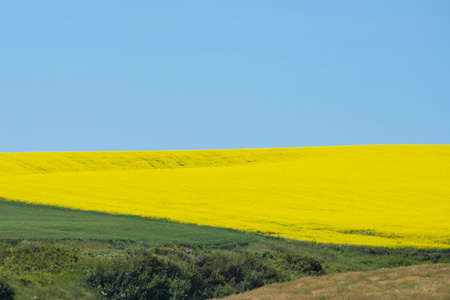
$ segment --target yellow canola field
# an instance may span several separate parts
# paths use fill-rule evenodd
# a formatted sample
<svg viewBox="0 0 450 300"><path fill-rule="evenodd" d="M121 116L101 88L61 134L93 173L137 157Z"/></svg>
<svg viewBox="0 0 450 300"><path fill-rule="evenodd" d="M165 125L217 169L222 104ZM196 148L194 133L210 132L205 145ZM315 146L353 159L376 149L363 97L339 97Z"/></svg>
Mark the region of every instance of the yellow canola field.
<svg viewBox="0 0 450 300"><path fill-rule="evenodd" d="M39 153L0 153L0 197L12 200L121 214L129 214L168 219L181 222L232 228L248 231L257 231L294 239L326 243L400 247L435 248L450 248L450 145L379 145L373 146L312 147L298 148L223 150L121 152Z"/></svg>

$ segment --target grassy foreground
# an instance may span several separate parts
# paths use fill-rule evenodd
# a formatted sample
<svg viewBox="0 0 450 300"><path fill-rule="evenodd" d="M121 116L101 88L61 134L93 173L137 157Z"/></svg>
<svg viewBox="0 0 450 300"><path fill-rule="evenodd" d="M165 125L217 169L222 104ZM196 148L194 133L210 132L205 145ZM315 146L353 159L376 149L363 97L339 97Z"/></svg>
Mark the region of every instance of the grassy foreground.
<svg viewBox="0 0 450 300"><path fill-rule="evenodd" d="M59 153L0 153L0 197L34 203L81 209L168 219L180 222L266 233L293 239L326 243L395 247L438 248L450 249L450 201L450 145L385 145L379 146L317 147L309 148L188 151Z"/></svg>
<svg viewBox="0 0 450 300"><path fill-rule="evenodd" d="M172 245L165 247L151 247L147 244L121 241L61 240L16 240L0 241L0 299L196 299L207 299L240 293L273 283L293 280L307 276L315 276L310 281L320 284L322 279L316 276L349 271L369 270L430 263L450 262L450 253L349 246L326 245L292 241L267 237L260 237L259 241L230 249L188 248ZM353 285L353 277L343 277L347 281L341 282L342 291Z"/></svg>
<svg viewBox="0 0 450 300"><path fill-rule="evenodd" d="M315 276L353 271L363 271L421 264L450 263L450 250L425 250L318 244L222 229L129 216L114 215L5 201L0 202L0 299L141 299L139 295L146 295L151 299L202 299L227 296L276 282L283 282L307 276Z"/></svg>

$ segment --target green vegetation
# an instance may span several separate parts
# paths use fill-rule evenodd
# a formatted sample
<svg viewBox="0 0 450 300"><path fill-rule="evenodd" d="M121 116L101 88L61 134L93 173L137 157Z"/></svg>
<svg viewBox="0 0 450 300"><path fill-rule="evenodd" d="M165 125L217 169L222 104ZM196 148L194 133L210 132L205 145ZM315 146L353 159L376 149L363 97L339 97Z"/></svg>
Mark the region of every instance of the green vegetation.
<svg viewBox="0 0 450 300"><path fill-rule="evenodd" d="M0 271L5 277L1 283L4 293L22 299L101 299L102 297L116 299L207 299L213 297L221 297L253 289L270 283L285 281L307 275L319 275L324 273L320 263L316 258L301 254L289 254L278 252L269 258L257 253L248 252L245 248L223 249L186 248L175 245L168 247L150 247L141 243L85 241L10 241L0 243Z"/></svg>
<svg viewBox="0 0 450 300"><path fill-rule="evenodd" d="M309 276L316 276L352 271L361 271L412 265L450 262L450 250L433 250L397 249L317 244L217 228L170 222L130 216L113 215L4 201L0 201L0 299L188 299L204 299L212 297L220 297L248 290L274 282L281 282Z"/></svg>
<svg viewBox="0 0 450 300"><path fill-rule="evenodd" d="M10 299L14 299L14 292L12 288L7 284L4 278L0 278L0 299L8 300Z"/></svg>
<svg viewBox="0 0 450 300"><path fill-rule="evenodd" d="M317 258L321 264L326 274L331 274L354 271L366 271L380 269L423 264L444 263L450 263L450 250L434 249L422 249L418 250L413 248L388 248L364 246L339 245L331 244L322 244L310 242L305 242L273 237L262 237L261 241L257 243L252 243L246 246L247 251L259 253L263 255L271 257L272 254L281 253L298 253Z"/></svg>
<svg viewBox="0 0 450 300"><path fill-rule="evenodd" d="M183 224L134 216L114 215L98 212L92 212L49 206L28 204L12 201L0 200L0 239L78 239L101 240L144 241L153 246L161 246L169 244L176 244L191 247L215 247L223 248L246 244L256 240L255 236L236 230L189 224Z"/></svg>
<svg viewBox="0 0 450 300"><path fill-rule="evenodd" d="M121 256L110 259L100 259L95 267L89 274L87 280L91 286L100 290L103 295L113 298L136 299L204 299L215 297L221 297L253 289L271 283L285 281L292 276L298 277L302 273L320 274L322 270L319 262L311 257L304 257L305 261L300 270L296 270L294 266L280 258L277 262L265 259L255 254L244 251L205 250L195 249L187 253L182 249L174 248L167 248L139 249L131 251L127 251Z"/></svg>
<svg viewBox="0 0 450 300"><path fill-rule="evenodd" d="M450 262L450 253L446 252L435 253L430 251L398 250L377 248L325 245L292 241L270 237L258 236L259 241L230 249L188 248L172 244L165 247L152 247L143 242L72 240L43 240L39 241L21 240L0 241L0 292L12 299L100 299L104 298L119 299L205 299L213 297L221 297L256 288L270 283L286 281L308 276L317 276L348 271L367 270L428 263Z"/></svg>

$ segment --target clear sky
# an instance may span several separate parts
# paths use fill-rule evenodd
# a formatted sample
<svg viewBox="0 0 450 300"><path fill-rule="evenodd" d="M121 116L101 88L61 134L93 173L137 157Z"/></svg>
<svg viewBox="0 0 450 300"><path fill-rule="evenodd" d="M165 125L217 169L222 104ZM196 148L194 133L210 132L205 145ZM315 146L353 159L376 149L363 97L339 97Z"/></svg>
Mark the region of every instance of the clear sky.
<svg viewBox="0 0 450 300"><path fill-rule="evenodd" d="M0 152L199 149L290 147L372 144L450 144L450 1L390 1L272 1L261 0L219 1L56 1L1 1L0 6Z"/></svg>

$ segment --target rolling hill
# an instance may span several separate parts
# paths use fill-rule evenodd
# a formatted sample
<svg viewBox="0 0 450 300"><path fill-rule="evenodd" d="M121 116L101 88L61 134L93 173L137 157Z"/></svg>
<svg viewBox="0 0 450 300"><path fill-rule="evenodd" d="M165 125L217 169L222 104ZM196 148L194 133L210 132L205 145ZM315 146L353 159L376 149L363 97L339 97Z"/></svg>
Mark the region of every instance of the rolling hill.
<svg viewBox="0 0 450 300"><path fill-rule="evenodd" d="M336 244L449 249L450 245L450 150L449 145L378 145L364 146L220 150L38 153L0 153L0 197L11 200L84 210L167 219L177 222L228 228L257 232L299 240Z"/></svg>

